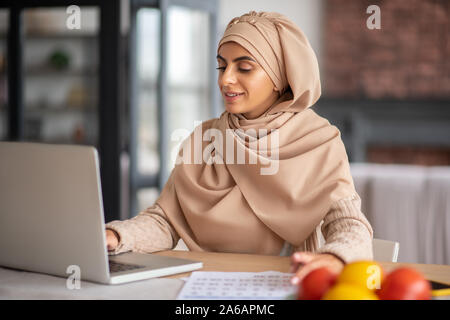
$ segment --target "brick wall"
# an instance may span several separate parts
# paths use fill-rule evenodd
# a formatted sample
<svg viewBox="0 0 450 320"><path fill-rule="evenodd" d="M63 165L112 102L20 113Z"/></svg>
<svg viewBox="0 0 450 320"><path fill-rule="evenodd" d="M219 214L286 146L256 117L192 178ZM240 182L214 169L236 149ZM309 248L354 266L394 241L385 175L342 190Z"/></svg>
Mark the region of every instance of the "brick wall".
<svg viewBox="0 0 450 320"><path fill-rule="evenodd" d="M367 154L368 162L389 164L390 163L429 166L450 166L450 148L443 147L411 146L389 146L383 145L381 146L373 145L368 147Z"/></svg>
<svg viewBox="0 0 450 320"><path fill-rule="evenodd" d="M431 99L448 99L450 95L450 24L449 20L450 0L380 0L376 1L358 0L326 0L325 5L324 51L324 74L322 78L325 96L333 98L358 98ZM377 4L381 10L381 29L369 30L366 26L366 20L371 15L366 13L367 6Z"/></svg>

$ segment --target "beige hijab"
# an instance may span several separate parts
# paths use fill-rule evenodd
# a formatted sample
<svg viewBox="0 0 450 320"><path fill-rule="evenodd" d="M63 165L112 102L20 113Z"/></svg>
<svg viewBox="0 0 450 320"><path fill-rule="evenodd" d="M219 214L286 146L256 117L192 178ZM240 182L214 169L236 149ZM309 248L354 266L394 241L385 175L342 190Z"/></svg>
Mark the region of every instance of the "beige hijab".
<svg viewBox="0 0 450 320"><path fill-rule="evenodd" d="M318 100L321 92L318 64L314 53L306 37L297 26L281 14L253 11L230 22L218 46L230 41L237 42L254 56L270 77L282 96L257 119L247 119L240 114L222 113L220 118L207 121L195 129L183 146L189 148L180 151L180 156L186 154L184 150L191 150L191 164L185 162L175 166L157 201L173 226L191 250L267 254L279 254L285 241L295 246L300 246L319 224L328 212L333 202L350 195L355 192L344 145L341 140L339 130L309 108ZM219 148L208 148L213 140L201 142L202 150L213 159L222 161L194 163L194 149L196 132L200 130L204 133L211 128L219 130L226 137L233 141L235 153L243 152L248 160L251 155L258 158L257 164L240 164L227 158L227 153ZM275 174L261 175L261 168L268 167L267 162L278 161L278 170ZM278 136L278 146L272 149L270 141L276 137L274 131ZM262 142L267 148L255 147L253 142ZM268 129L267 134L260 134L259 129ZM278 160L271 156L278 155Z"/></svg>

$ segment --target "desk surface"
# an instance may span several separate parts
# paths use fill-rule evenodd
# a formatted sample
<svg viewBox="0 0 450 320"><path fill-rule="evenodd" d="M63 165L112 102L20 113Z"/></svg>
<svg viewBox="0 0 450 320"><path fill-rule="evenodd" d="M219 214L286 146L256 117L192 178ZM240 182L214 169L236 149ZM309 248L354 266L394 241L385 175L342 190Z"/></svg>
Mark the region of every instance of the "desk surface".
<svg viewBox="0 0 450 320"><path fill-rule="evenodd" d="M254 255L240 254L201 252L178 251L163 251L156 254L168 256L183 258L202 261L204 266L203 271L227 271L258 272L270 270L284 272L289 272L290 264L290 257ZM383 262L379 262L385 271L388 272L400 267L411 267L423 273L428 280L432 280L448 284L450 284L450 265L419 264L403 263ZM186 277L190 273L185 273L177 275L170 276L166 278L173 278Z"/></svg>
<svg viewBox="0 0 450 320"><path fill-rule="evenodd" d="M187 277L189 273L179 274L162 278L143 280L120 285L105 285L82 281L80 290L68 290L66 284L67 279L48 275L14 270L0 267L0 299L175 299L184 282L180 277ZM202 261L204 266L200 271L227 271L254 272L271 271L289 272L290 262L290 257L237 254L179 251L163 251L155 254ZM380 263L387 272L402 266L412 267L422 272L428 279L450 284L450 266L438 265L412 264L383 262Z"/></svg>

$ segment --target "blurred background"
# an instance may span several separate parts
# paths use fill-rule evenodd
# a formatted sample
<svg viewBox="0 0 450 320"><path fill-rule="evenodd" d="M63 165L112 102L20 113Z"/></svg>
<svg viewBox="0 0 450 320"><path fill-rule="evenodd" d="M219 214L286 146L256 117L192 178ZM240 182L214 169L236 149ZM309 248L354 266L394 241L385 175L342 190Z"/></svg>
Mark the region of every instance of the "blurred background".
<svg viewBox="0 0 450 320"><path fill-rule="evenodd" d="M0 3L0 140L93 145L99 148L106 221L129 218L154 203L174 164L173 154L182 137L172 135L176 129L183 129L186 135L193 130L195 122L219 116L224 109L217 86L216 55L217 44L230 19L250 11L275 11L286 15L304 31L317 55L321 72L322 96L313 109L340 129L347 151L357 191L361 195L363 210L374 228L376 238L400 242L399 262L450 264L450 31L450 2L446 0L373 0L124 0L98 1L32 0L13 0ZM380 29L369 29L366 22L372 14L365 11L371 4L380 7Z"/></svg>

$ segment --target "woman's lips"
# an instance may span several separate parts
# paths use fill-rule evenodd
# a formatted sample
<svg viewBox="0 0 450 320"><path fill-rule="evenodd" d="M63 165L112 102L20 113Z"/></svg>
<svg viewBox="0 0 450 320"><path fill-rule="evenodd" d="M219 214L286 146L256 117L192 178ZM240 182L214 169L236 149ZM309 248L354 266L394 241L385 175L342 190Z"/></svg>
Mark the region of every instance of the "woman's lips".
<svg viewBox="0 0 450 320"><path fill-rule="evenodd" d="M233 102L239 99L243 94L244 93L241 93L235 96L228 96L225 94L223 94L224 98L225 98L226 102Z"/></svg>

